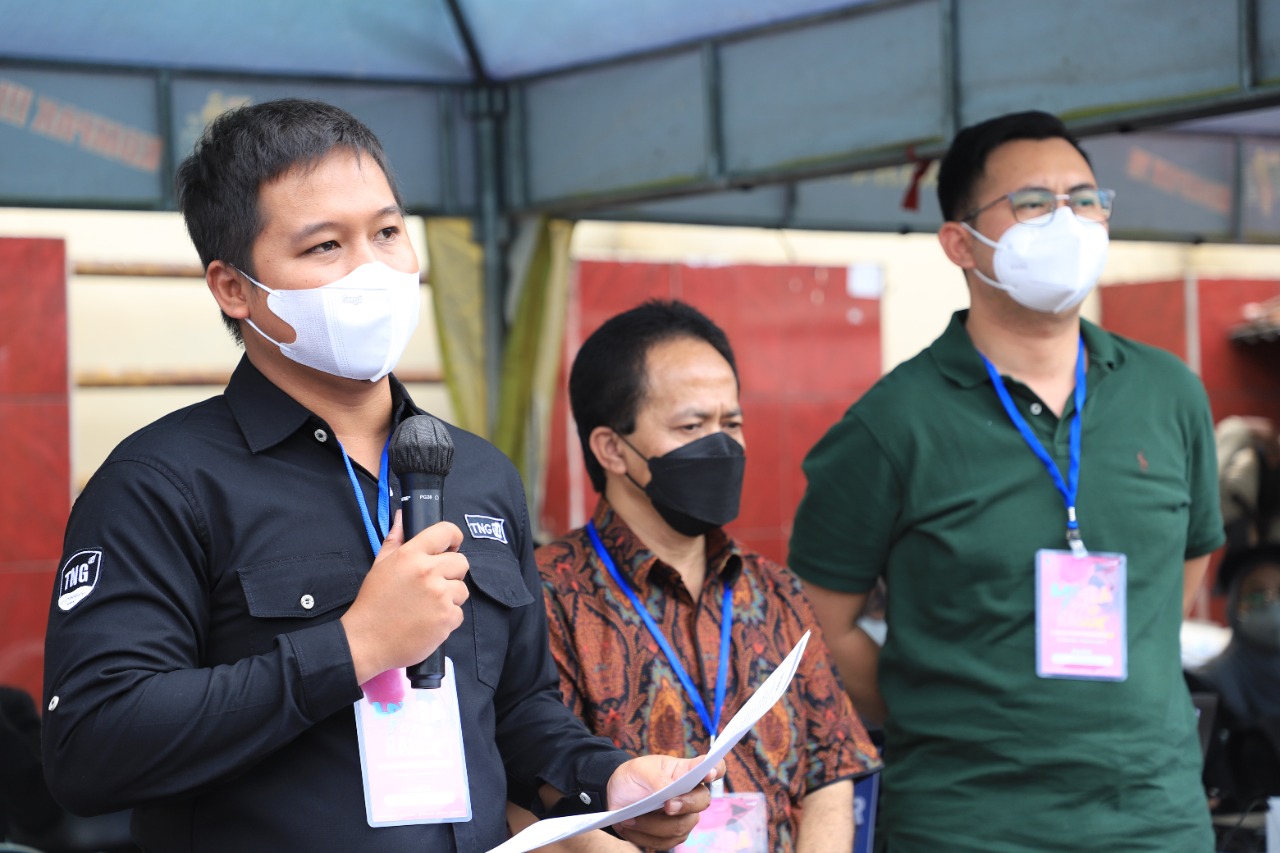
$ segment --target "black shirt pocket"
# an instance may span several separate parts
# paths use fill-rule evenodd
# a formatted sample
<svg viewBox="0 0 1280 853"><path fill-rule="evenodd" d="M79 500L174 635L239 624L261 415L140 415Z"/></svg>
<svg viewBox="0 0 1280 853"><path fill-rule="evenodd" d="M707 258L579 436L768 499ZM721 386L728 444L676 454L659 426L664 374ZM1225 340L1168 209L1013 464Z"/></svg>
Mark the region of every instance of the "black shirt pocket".
<svg viewBox="0 0 1280 853"><path fill-rule="evenodd" d="M475 645L477 676L480 682L495 690L501 677L512 630L513 609L535 604L535 598L525 584L519 560L509 551L497 549L476 549L465 552L470 566L468 576L478 594L470 598Z"/></svg>
<svg viewBox="0 0 1280 853"><path fill-rule="evenodd" d="M343 550L274 560L240 568L237 571L250 615L257 618L270 619L311 619L350 604L356 597L361 579L347 551Z"/></svg>

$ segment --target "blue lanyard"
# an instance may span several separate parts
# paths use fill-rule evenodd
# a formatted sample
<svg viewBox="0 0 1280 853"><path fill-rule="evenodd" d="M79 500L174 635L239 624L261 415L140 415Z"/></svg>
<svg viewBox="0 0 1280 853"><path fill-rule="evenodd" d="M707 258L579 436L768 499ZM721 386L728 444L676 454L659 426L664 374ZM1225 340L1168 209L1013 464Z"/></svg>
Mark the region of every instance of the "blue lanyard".
<svg viewBox="0 0 1280 853"><path fill-rule="evenodd" d="M659 627L647 610L635 591L620 573L605 547L592 520L586 527L596 552L619 587L625 592L648 629L663 651L703 722L708 728L710 737L714 739L717 734L725 700L729 659L732 616L732 588L726 584L723 597L720 652L714 702L714 717L708 713L701 695Z"/></svg>
<svg viewBox="0 0 1280 853"><path fill-rule="evenodd" d="M1086 553L1079 530L1076 511L1081 450L1081 416L1086 397L1086 380L1084 343L1082 336L1079 343L1074 394L1075 409L1070 426L1069 464L1068 477L1065 483L1055 462L1040 442L1016 407L1003 381L995 367L985 355L979 353L1005 410L1022 437L1050 474L1066 505L1068 517L1066 539L1073 553L1082 556Z"/></svg>
<svg viewBox="0 0 1280 853"><path fill-rule="evenodd" d="M365 498L349 457L339 441L339 446L362 517L369 541L375 556L379 553L382 542L390 532L389 503L389 464L388 451L390 440L390 435L381 453L378 481L378 526L382 533L381 537L377 536L367 505Z"/></svg>

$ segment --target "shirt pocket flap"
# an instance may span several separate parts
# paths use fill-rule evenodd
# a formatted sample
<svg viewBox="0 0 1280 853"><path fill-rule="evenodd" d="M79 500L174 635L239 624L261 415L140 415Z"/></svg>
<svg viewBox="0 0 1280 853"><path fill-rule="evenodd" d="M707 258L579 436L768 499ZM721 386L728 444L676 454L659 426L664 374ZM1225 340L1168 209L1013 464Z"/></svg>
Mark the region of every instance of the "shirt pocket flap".
<svg viewBox="0 0 1280 853"><path fill-rule="evenodd" d="M360 576L345 550L276 560L239 568L238 573L250 614L259 618L313 618L354 601L360 585Z"/></svg>
<svg viewBox="0 0 1280 853"><path fill-rule="evenodd" d="M480 591L495 602L508 608L515 608L533 603L534 598L525 584L518 559L508 551L502 550L477 549L465 552L470 566L468 575Z"/></svg>

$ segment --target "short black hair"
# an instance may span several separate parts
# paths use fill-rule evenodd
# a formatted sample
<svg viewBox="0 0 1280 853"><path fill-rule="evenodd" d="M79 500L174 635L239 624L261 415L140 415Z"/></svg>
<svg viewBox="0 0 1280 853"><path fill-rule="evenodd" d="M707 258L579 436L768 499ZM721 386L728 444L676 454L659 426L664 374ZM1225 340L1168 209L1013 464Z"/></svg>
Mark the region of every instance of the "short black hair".
<svg viewBox="0 0 1280 853"><path fill-rule="evenodd" d="M235 108L215 118L178 169L175 180L177 200L191 238L205 269L215 260L225 261L253 276L252 247L264 224L259 207L260 186L296 168L310 169L335 149L346 149L371 158L384 173L398 205L404 205L379 140L368 127L347 112L324 102L304 99L281 99ZM243 343L238 323L224 314L223 319L238 343Z"/></svg>
<svg viewBox="0 0 1280 853"><path fill-rule="evenodd" d="M1229 547L1218 567L1213 589L1218 595L1228 595L1237 582L1241 581L1255 569L1264 565L1280 566L1280 544L1268 543L1261 545L1233 549Z"/></svg>
<svg viewBox="0 0 1280 853"><path fill-rule="evenodd" d="M635 430L637 416L646 391L646 361L648 353L655 345L676 339L687 338L706 341L730 364L736 382L738 375L733 351L723 330L704 314L684 302L651 300L609 319L585 340L574 359L569 378L569 393L572 413L576 423L586 466L595 490L602 493L605 486L605 473L590 447L590 435L598 426L605 426L627 436Z"/></svg>
<svg viewBox="0 0 1280 853"><path fill-rule="evenodd" d="M1004 143L1022 139L1037 140L1060 138L1068 142L1091 164L1088 156L1061 120L1052 114L1040 111L1025 111L1000 116L963 129L956 135L940 165L937 182L937 194L944 221L958 221L979 203L973 197L974 188L983 174L990 154Z"/></svg>

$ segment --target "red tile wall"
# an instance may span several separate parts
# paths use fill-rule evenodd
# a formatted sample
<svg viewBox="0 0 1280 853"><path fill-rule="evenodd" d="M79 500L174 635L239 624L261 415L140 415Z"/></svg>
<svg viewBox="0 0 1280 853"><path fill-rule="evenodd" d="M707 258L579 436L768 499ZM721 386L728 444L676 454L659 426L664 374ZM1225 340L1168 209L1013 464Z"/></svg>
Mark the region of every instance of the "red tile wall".
<svg viewBox="0 0 1280 853"><path fill-rule="evenodd" d="M1200 373L1209 397L1215 422L1230 415L1254 415L1270 417L1280 424L1280 342L1244 344L1231 341L1231 330L1242 323L1244 305L1280 297L1280 280L1204 278L1195 282L1197 326L1196 335L1200 351ZM1104 287L1101 291L1103 325L1114 332L1169 350L1186 361L1189 315L1186 307L1186 283L1180 280Z"/></svg>
<svg viewBox="0 0 1280 853"><path fill-rule="evenodd" d="M586 514L593 510L597 498L581 467L576 434L568 420L567 373L581 341L611 316L652 298L683 299L711 317L728 335L738 361L748 459L740 517L731 527L733 534L774 560L784 561L794 512L806 486L800 464L810 447L881 374L880 301L849 296L844 268L785 266L703 266L585 261L577 264L562 374L553 413L542 527L555 536L584 521L570 515L570 483L575 475L582 478Z"/></svg>
<svg viewBox="0 0 1280 853"><path fill-rule="evenodd" d="M1187 356L1187 316L1184 283L1179 280L1108 286L1100 289L1101 307L1101 325L1114 332L1144 343L1170 351L1185 361Z"/></svg>
<svg viewBox="0 0 1280 853"><path fill-rule="evenodd" d="M1231 329L1243 323L1242 309L1247 303L1263 301L1280 296L1280 280L1202 279L1197 284L1201 357L1201 376L1208 391L1216 422L1230 415L1255 415L1268 417L1280 426L1280 342L1245 344L1231 341Z"/></svg>
<svg viewBox="0 0 1280 853"><path fill-rule="evenodd" d="M1188 324L1197 316L1195 333L1200 352L1200 374L1208 396L1215 423L1230 415L1250 415L1267 417L1280 426L1280 342L1244 344L1231 341L1231 330L1243 322L1243 306L1280 296L1280 280L1206 279L1195 281L1196 311L1187 312L1185 282L1180 280L1104 287L1101 291L1103 325L1114 332L1166 349L1187 360ZM1209 603L1208 617L1224 623L1224 602L1215 596ZM1215 555L1209 570L1209 584L1214 578L1219 555Z"/></svg>
<svg viewBox="0 0 1280 853"><path fill-rule="evenodd" d="M70 461L65 248L62 240L0 238L0 559L0 683L20 686L39 698L41 692L43 641L53 577L61 550L63 530L70 507Z"/></svg>

